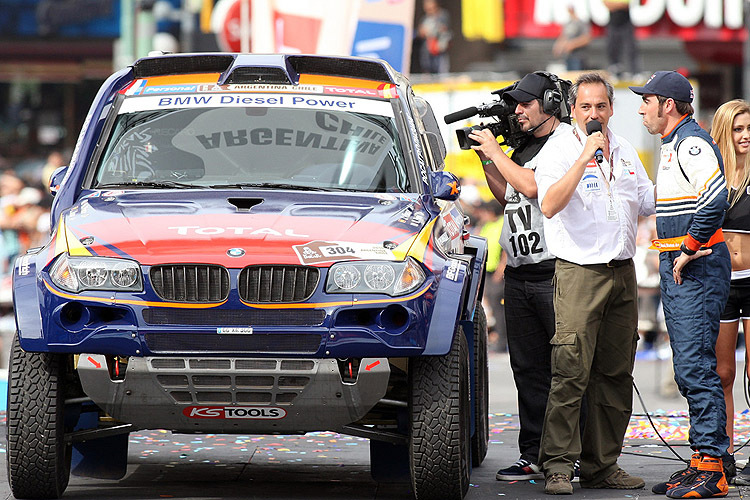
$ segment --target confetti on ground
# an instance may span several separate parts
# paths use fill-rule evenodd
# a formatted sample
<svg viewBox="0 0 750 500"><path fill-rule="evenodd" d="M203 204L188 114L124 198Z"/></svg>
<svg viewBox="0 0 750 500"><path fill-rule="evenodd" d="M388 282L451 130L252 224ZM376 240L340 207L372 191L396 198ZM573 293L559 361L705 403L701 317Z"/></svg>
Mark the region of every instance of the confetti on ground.
<svg viewBox="0 0 750 500"><path fill-rule="evenodd" d="M653 425L645 414L634 414L631 419L624 439L649 440L653 439L661 443L654 429L654 425L662 438L669 442L687 442L689 437L689 416L687 411L669 411L658 410L650 414ZM750 410L746 409L743 412L735 413L734 428L735 433L734 440L737 444L750 440Z"/></svg>
<svg viewBox="0 0 750 500"><path fill-rule="evenodd" d="M138 453L139 462L150 458L158 460L161 454L170 453L174 458L171 464L194 462L223 464L216 460L215 450L228 449L235 451L233 464L238 456L247 456L247 462L251 459L301 461L300 455L304 455L306 461L324 460L340 458L343 452L356 449L361 445L368 445L368 439L324 431L308 433L304 435L270 436L256 435L229 435L209 434L200 436L176 434L163 430L132 432L129 438L132 452ZM656 428L663 439L669 442L687 442L689 433L689 417L687 411L674 411L656 410L650 414ZM632 414L625 437L626 440L638 440L640 448L661 446L661 442L646 414ZM519 430L518 416L510 413L494 413L489 415L490 444L503 445L502 435L506 432ZM750 408L735 414L735 443L743 443L750 440ZM0 414L0 423L6 424L6 414L3 410ZM0 447L0 454L6 453L5 447ZM660 450L651 450L647 453L660 453ZM642 441L654 440L653 445Z"/></svg>

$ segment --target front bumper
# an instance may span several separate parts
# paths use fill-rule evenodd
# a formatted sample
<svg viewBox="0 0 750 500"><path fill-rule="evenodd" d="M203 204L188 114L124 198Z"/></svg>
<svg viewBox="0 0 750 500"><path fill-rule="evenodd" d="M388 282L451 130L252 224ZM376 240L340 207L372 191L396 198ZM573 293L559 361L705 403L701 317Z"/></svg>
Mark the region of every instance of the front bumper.
<svg viewBox="0 0 750 500"><path fill-rule="evenodd" d="M343 381L336 359L310 359L203 357L131 357L122 380L112 380L104 354L80 354L77 369L84 392L101 408L116 420L133 424L137 428L161 428L178 432L271 434L276 433L300 433L325 430L342 431L344 426L359 420L371 410L386 393L391 370L387 358L363 358L355 379L350 382Z"/></svg>

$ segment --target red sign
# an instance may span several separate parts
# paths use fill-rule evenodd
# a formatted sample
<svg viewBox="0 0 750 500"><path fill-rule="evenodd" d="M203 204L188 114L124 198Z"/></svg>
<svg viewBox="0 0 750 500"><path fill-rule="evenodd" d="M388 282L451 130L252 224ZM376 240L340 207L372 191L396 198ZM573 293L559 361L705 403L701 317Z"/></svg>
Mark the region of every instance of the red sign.
<svg viewBox="0 0 750 500"><path fill-rule="evenodd" d="M739 42L744 40L747 34L743 28L742 11L742 0L694 0L690 2L668 2L664 0L638 0L637 6L631 6L631 18L636 28L637 38L675 37L685 41L720 42ZM560 33L561 26L567 19L567 9L558 7L561 3L554 0L505 0L505 30L507 38L556 38ZM592 23L593 35L602 35L608 19L607 11L601 9L600 0L588 0L576 4L576 12L579 18Z"/></svg>
<svg viewBox="0 0 750 500"><path fill-rule="evenodd" d="M277 52L311 54L317 52L317 47L322 21L318 18L309 17L274 11L274 18L275 34L276 38L275 43Z"/></svg>
<svg viewBox="0 0 750 500"><path fill-rule="evenodd" d="M250 17L252 0L220 0L216 5L214 9L212 21L213 28L217 35L217 40L221 49L228 52L240 52L242 43L241 36L241 22L242 2L246 1L248 10L248 15Z"/></svg>

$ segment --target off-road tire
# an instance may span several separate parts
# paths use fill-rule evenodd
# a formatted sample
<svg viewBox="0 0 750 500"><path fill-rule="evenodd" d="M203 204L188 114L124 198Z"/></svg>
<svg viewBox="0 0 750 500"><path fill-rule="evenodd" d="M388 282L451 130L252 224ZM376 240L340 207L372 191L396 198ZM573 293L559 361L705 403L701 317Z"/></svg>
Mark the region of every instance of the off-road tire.
<svg viewBox="0 0 750 500"><path fill-rule="evenodd" d="M487 350L487 319L482 303L477 303L473 320L474 330L473 346L474 350L474 378L475 432L472 438L472 467L480 466L487 454L489 438L489 376Z"/></svg>
<svg viewBox="0 0 750 500"><path fill-rule="evenodd" d="M8 479L13 495L18 499L59 498L67 487L70 474L71 446L65 444L64 431L63 359L60 354L25 352L21 347L16 333L12 346L10 357L7 417L7 467Z"/></svg>
<svg viewBox="0 0 750 500"><path fill-rule="evenodd" d="M461 500L469 488L471 449L470 422L470 371L467 342L460 325L456 330L450 352L444 356L427 356L410 358L409 381L410 390L409 405L411 420L410 450L409 457L412 486L415 498L419 500Z"/></svg>

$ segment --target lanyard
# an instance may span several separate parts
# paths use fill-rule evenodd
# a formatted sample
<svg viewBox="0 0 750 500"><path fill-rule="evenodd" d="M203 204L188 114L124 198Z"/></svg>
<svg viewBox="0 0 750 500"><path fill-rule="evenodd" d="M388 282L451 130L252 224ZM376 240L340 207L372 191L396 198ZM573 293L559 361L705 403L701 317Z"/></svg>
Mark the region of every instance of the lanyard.
<svg viewBox="0 0 750 500"><path fill-rule="evenodd" d="M607 179L605 174L599 162L595 161L599 170L602 174L602 178L607 182L608 180L608 185L615 180L613 169L613 158L614 152L610 151L609 163L610 165L610 172L609 179ZM576 137L581 145L583 146L583 143L578 133L577 129L574 128L573 132Z"/></svg>
<svg viewBox="0 0 750 500"><path fill-rule="evenodd" d="M602 168L598 161L594 160L598 168L602 175L602 178L607 188L606 217L607 222L616 222L620 219L616 209L613 197L611 184L615 179L613 171L613 158L614 152L610 151L609 163L610 165L610 172L609 181L606 177ZM583 143L576 129L573 130L573 131L580 144L583 146Z"/></svg>

